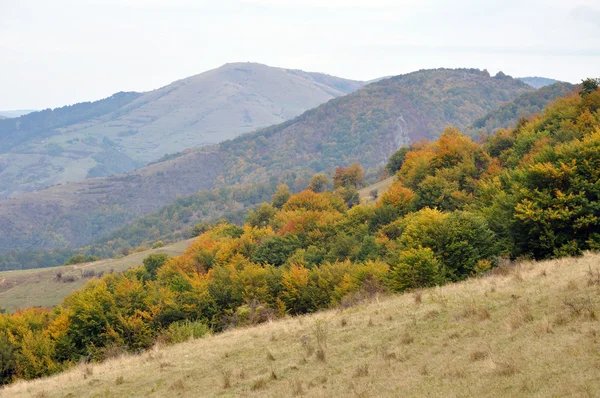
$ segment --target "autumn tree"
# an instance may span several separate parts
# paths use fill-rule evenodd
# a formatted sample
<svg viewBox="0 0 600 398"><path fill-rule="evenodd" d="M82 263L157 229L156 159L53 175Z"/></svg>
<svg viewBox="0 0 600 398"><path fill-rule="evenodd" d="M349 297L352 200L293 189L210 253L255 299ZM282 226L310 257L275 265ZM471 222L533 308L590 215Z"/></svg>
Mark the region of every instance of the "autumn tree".
<svg viewBox="0 0 600 398"><path fill-rule="evenodd" d="M362 168L359 163L355 162L347 168L341 167L337 167L335 171L334 180L334 188L336 189L341 187L348 188L360 188L364 183L364 172Z"/></svg>

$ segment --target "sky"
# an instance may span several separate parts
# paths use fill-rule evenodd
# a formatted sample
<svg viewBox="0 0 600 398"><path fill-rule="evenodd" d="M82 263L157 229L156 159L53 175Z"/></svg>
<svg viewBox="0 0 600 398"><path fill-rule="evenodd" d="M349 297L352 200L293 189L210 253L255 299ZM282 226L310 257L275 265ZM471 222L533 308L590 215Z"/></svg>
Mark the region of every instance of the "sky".
<svg viewBox="0 0 600 398"><path fill-rule="evenodd" d="M43 109L104 98L120 91L148 91L230 62L252 61L274 66L324 73L362 81L436 67L468 67L486 69L492 74L500 71L513 76L542 76L572 82L600 75L600 0L212 0L0 0L0 110Z"/></svg>

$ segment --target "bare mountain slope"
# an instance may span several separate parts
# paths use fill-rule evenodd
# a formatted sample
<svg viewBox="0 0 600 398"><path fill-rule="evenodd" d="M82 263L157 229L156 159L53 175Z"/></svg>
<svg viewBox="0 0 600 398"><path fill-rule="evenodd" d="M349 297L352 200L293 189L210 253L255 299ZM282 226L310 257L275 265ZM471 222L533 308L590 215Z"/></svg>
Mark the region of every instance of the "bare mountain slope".
<svg viewBox="0 0 600 398"><path fill-rule="evenodd" d="M173 83L159 89L145 93L124 93L99 101L39 112L0 123L0 199L60 183L127 172L164 156L188 148L217 143L256 129L285 121L333 98L350 93L361 87L364 83L321 74L278 68L252 63L232 63ZM89 118L77 117L82 108L96 110ZM37 122L33 129L28 127L33 119ZM46 123L49 117L54 123ZM7 139L12 145L4 145Z"/></svg>
<svg viewBox="0 0 600 398"><path fill-rule="evenodd" d="M368 169L378 168L399 146L412 141L437 138L447 125L465 128L489 111L531 89L526 84L502 74L494 77L475 69L439 69L420 71L372 83L352 94L332 100L294 119L200 151L191 151L177 158L149 166L125 175L87 180L77 183L59 186L0 202L0 251L32 247L43 248L84 245L122 226L171 202L181 195L186 195L205 189L242 183L250 184L293 172L294 180L359 160Z"/></svg>

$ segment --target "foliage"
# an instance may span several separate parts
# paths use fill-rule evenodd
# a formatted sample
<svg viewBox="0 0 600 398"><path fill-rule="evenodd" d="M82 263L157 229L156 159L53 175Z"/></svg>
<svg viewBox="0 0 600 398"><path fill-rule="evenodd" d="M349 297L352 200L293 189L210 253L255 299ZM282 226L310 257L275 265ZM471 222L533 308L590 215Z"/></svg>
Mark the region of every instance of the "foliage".
<svg viewBox="0 0 600 398"><path fill-rule="evenodd" d="M314 192L319 193L324 191L328 187L329 183L329 178L327 175L323 174L317 174L312 177L312 178L307 188L308 189Z"/></svg>
<svg viewBox="0 0 600 398"><path fill-rule="evenodd" d="M184 342L191 339L195 339L203 337L209 333L209 329L205 323L197 321L191 322L187 320L172 323L164 333L162 337L164 340L170 344L174 344Z"/></svg>
<svg viewBox="0 0 600 398"><path fill-rule="evenodd" d="M362 167L358 163L354 163L347 168L341 167L337 167L335 171L334 180L334 188L354 188L356 189L361 187L364 183L364 171Z"/></svg>
<svg viewBox="0 0 600 398"><path fill-rule="evenodd" d="M145 269L149 275L151 279L155 279L157 274L158 269L169 259L168 255L161 253L157 253L155 254L151 254L143 259L143 264Z"/></svg>
<svg viewBox="0 0 600 398"><path fill-rule="evenodd" d="M600 78L588 78L583 80L582 81L582 88L580 92L578 93L582 96L584 96L592 93L598 89L600 85Z"/></svg>
<svg viewBox="0 0 600 398"><path fill-rule="evenodd" d="M391 267L390 276L391 286L394 291L401 291L418 288L434 286L442 282L443 280L440 268L440 264L434 255L433 251L428 248L424 248L420 247L412 248L395 253L391 256L389 260Z"/></svg>
<svg viewBox="0 0 600 398"><path fill-rule="evenodd" d="M80 253L80 254L75 255L67 260L64 264L65 265L70 265L84 263L91 262L99 260L99 257L90 255L86 256L85 255Z"/></svg>
<svg viewBox="0 0 600 398"><path fill-rule="evenodd" d="M391 155L385 167L385 171L390 175L394 175L401 168L404 161L407 153L410 152L411 148L407 146L403 146Z"/></svg>

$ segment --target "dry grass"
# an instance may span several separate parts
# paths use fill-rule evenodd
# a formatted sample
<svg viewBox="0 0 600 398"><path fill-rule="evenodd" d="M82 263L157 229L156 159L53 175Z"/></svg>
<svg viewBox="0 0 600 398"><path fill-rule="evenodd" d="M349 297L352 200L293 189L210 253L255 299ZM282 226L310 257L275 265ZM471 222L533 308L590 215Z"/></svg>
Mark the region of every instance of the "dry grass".
<svg viewBox="0 0 600 398"><path fill-rule="evenodd" d="M83 365L51 378L14 384L0 391L1 397L161 397L230 396L283 397L359 396L367 397L424 396L600 396L600 327L595 315L600 309L600 255L588 254L583 258L505 266L501 272L456 284L419 291L420 300L415 299L415 293L392 296L342 310L338 309L301 317L284 319L249 328L239 329L173 346L159 347L142 354L118 357L101 364Z"/></svg>

